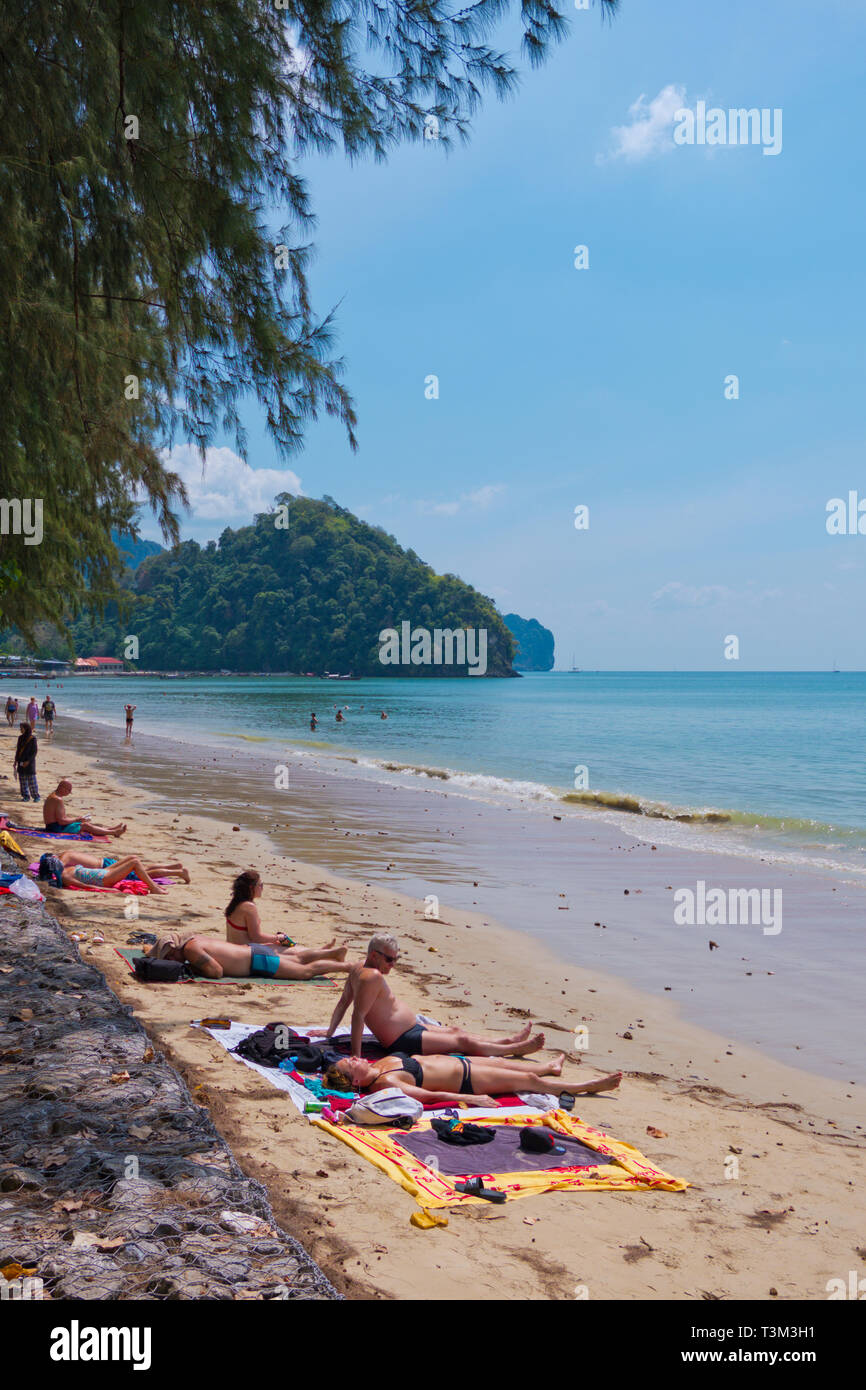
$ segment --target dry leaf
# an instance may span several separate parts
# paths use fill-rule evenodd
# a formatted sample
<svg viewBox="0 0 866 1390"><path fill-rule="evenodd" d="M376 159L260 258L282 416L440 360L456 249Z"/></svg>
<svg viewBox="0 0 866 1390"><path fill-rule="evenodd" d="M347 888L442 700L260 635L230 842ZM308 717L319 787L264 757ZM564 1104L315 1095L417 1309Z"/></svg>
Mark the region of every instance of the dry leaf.
<svg viewBox="0 0 866 1390"><path fill-rule="evenodd" d="M79 1210L84 1206L83 1200L75 1200L67 1199L58 1201L53 1204L53 1209L62 1211L69 1213Z"/></svg>
<svg viewBox="0 0 866 1390"><path fill-rule="evenodd" d="M27 1007L22 1007L17 1014L17 1019L23 1021L29 1021L34 1017L33 1010Z"/></svg>
<svg viewBox="0 0 866 1390"><path fill-rule="evenodd" d="M146 1140L153 1132L152 1128L148 1126L129 1126L128 1133L133 1137L139 1140Z"/></svg>
<svg viewBox="0 0 866 1390"><path fill-rule="evenodd" d="M121 1237L111 1239L97 1239L97 1249L101 1252L106 1252L118 1249L125 1245L125 1238Z"/></svg>
<svg viewBox="0 0 866 1390"><path fill-rule="evenodd" d="M148 1047L145 1051L143 1058L143 1061L147 1063L152 1061L154 1057L154 1051L152 1047Z"/></svg>
<svg viewBox="0 0 866 1390"><path fill-rule="evenodd" d="M0 1272L7 1281L12 1281L20 1278L24 1276L32 1276L35 1272L35 1267L26 1267L17 1262L10 1262L0 1267Z"/></svg>
<svg viewBox="0 0 866 1390"><path fill-rule="evenodd" d="M130 1075L128 1071L123 1071L121 1072L113 1073L110 1077L110 1081L113 1083L121 1083L131 1080Z"/></svg>
<svg viewBox="0 0 866 1390"><path fill-rule="evenodd" d="M13 973L14 967L8 966L0 966L0 973L8 974L9 973Z"/></svg>
<svg viewBox="0 0 866 1390"><path fill-rule="evenodd" d="M100 1243L100 1237L90 1232L73 1231L71 1234L72 1238L70 1243L73 1249L78 1248L80 1249L93 1247Z"/></svg>
<svg viewBox="0 0 866 1390"><path fill-rule="evenodd" d="M659 1138L668 1137L667 1132L652 1125L647 1125L646 1133L655 1138Z"/></svg>

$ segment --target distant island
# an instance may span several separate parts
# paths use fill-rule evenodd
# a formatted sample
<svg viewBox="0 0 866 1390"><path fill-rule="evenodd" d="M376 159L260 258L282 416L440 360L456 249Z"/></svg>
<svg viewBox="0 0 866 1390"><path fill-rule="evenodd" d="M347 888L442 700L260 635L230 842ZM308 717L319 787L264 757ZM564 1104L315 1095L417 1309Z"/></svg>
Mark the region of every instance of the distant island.
<svg viewBox="0 0 866 1390"><path fill-rule="evenodd" d="M471 667L448 638L455 632L485 634L483 675L513 678L514 638L491 600L453 574L441 575L380 528L365 523L328 497L320 500L279 495L273 512L258 514L253 525L223 531L219 539L202 546L190 539L167 551L153 542L116 541L127 564L124 583L129 593L124 612L109 603L102 618L78 617L68 621L71 643L56 629L39 627L39 656L64 658L72 653L127 658L126 637L138 638L138 660L127 662L128 669L227 672L464 677ZM445 643L415 664L409 661L409 641L397 665L380 662L380 632L393 629L431 633L446 631ZM0 634L0 650L13 650L14 634Z"/></svg>
<svg viewBox="0 0 866 1390"><path fill-rule="evenodd" d="M504 616L504 623L517 641L517 648L513 662L514 668L519 671L551 671L554 665L554 634L535 619L525 619L516 614L512 613Z"/></svg>

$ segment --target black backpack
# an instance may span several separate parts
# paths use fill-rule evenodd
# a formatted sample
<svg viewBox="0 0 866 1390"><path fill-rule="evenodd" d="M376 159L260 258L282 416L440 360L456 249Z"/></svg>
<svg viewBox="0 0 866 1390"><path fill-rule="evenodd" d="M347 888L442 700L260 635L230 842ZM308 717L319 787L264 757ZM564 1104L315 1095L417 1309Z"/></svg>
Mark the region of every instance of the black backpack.
<svg viewBox="0 0 866 1390"><path fill-rule="evenodd" d="M146 982L159 982L172 983L177 982L183 977L185 969L184 963L178 961L154 959L144 956L135 958L133 964L134 974L138 980Z"/></svg>

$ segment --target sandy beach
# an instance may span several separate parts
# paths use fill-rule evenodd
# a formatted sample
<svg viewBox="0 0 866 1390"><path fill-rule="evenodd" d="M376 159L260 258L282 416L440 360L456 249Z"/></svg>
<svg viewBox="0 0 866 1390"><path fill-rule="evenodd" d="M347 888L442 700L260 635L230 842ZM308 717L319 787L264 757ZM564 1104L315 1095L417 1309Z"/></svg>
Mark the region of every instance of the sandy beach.
<svg viewBox="0 0 866 1390"><path fill-rule="evenodd" d="M840 1080L796 1069L689 1021L665 992L639 990L482 915L441 905L441 921L428 920L421 899L317 865L300 833L298 858L285 853L291 830L275 838L265 814L221 820L214 786L210 814L200 813L202 779L178 782L175 761L162 778L136 786L134 763L111 775L123 735L106 730L101 758L76 746L67 726L52 743L40 735L39 784L44 797L63 775L75 783L68 809L131 827L120 844L146 859L181 858L191 871L191 884L173 886L166 897L138 899L139 921L125 918L126 897L48 890L49 906L67 930L87 933L79 949L107 978L208 1110L245 1171L265 1184L278 1219L301 1240L339 1290L354 1298L573 1299L581 1286L591 1299L827 1299L827 1281L844 1278L866 1258L855 1196L864 1165L863 1105L854 1072L838 1066ZM303 984L283 988L252 981L226 985L155 986L137 983L112 947L124 945L131 931L189 928L221 934L231 878L245 867L257 867L266 882L261 908L265 930L286 930L302 945L321 945L332 937L358 955L375 926L395 932L403 948L393 987L421 1012L480 1031L508 1031L528 1017L546 1032L546 1055L567 1051L566 1075L573 1079L619 1068L626 1074L618 1093L579 1100L575 1109L587 1122L639 1147L654 1163L692 1184L685 1193L555 1193L494 1208L450 1211L447 1228L423 1231L409 1225L416 1203L400 1187L300 1115L286 1099L190 1023L215 1014L246 1022L326 1023L337 991ZM40 824L40 809L20 802L11 775L13 730L1 730L9 774L2 806L16 821ZM589 1030L589 1050L574 1051L574 1030L583 1024ZM652 873L665 878L667 849L652 852ZM187 749L187 766L204 768L206 750ZM46 844L16 836L35 860ZM629 905L638 932L642 907L638 899ZM713 876L707 865L695 863L692 877ZM105 944L90 944L95 929L105 933ZM478 1222L496 1225L481 1240Z"/></svg>

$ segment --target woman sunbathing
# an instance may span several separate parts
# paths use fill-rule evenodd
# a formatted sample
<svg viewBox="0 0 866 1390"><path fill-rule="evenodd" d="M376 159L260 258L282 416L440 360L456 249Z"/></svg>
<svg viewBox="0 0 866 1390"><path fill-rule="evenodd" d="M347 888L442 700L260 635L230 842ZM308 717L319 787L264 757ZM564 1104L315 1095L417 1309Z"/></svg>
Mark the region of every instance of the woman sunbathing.
<svg viewBox="0 0 866 1390"><path fill-rule="evenodd" d="M617 1072L582 1083L547 1082L545 1076L560 1077L565 1054L561 1053L552 1063L515 1061L511 1059L449 1055L429 1055L413 1057L403 1053L396 1053L373 1062L356 1057L342 1059L329 1068L325 1076L325 1085L334 1090L376 1091L396 1086L409 1096L426 1104L454 1104L466 1100L470 1106L495 1107L497 1095L526 1092L579 1095L615 1089L620 1083L623 1073Z"/></svg>
<svg viewBox="0 0 866 1390"><path fill-rule="evenodd" d="M72 847L57 855L64 867L80 867L94 869L108 869L123 861L109 856L95 856ZM190 874L180 861L171 861L163 864L146 864L146 872L153 878L176 878L186 883L190 883ZM127 855L125 859L135 858L137 856ZM127 877L135 877L134 871Z"/></svg>
<svg viewBox="0 0 866 1390"><path fill-rule="evenodd" d="M255 901L262 896L263 882L257 871L245 870L235 878L232 889L232 896L224 914L226 922L226 940L232 943L247 946L266 946L275 948L281 954L304 964L317 960L329 959L342 962L346 955L347 947L336 947L334 937L323 948L304 948L296 945L286 933L280 932L270 936L262 930L261 919Z"/></svg>
<svg viewBox="0 0 866 1390"><path fill-rule="evenodd" d="M62 875L62 883L64 887L77 886L111 888L123 880L135 875L143 883L151 893L163 895L167 890L155 882L137 856L127 856L106 867L84 866L78 863L64 867ZM162 874L167 866L152 866Z"/></svg>

